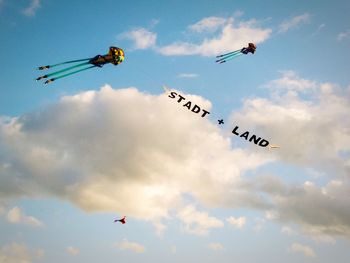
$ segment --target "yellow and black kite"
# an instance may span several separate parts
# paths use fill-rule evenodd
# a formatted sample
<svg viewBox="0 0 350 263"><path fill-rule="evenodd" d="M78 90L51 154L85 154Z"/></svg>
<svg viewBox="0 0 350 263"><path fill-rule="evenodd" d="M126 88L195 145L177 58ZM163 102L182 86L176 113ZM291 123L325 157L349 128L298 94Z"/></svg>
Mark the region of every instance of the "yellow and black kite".
<svg viewBox="0 0 350 263"><path fill-rule="evenodd" d="M54 77L49 79L45 81L45 85L46 84L50 83L56 80L88 69L96 67L101 67L106 64L110 63L114 65L118 65L123 62L125 57L124 52L121 48L111 46L107 55L98 55L92 58L81 59L77 60L68 61L61 63L51 65L43 66L38 67L38 70L44 70L58 66L66 64L82 62L82 63L77 64L61 70L57 71L41 76L36 79L37 81L48 78L54 75ZM62 75L58 75L61 73L68 72Z"/></svg>

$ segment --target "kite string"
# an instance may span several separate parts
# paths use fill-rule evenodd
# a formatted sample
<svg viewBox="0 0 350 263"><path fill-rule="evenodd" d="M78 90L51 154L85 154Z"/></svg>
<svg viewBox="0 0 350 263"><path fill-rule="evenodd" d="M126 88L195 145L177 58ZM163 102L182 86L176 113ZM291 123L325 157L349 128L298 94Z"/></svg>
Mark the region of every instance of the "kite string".
<svg viewBox="0 0 350 263"><path fill-rule="evenodd" d="M156 85L162 87L166 86L163 84L166 82L160 83L154 79L151 75L142 68L138 66L137 67L134 63L134 65L138 70L139 71L141 72L150 80ZM216 119L218 121L220 119L221 119L223 118L216 114L217 113L212 113L212 111L210 117ZM241 52L240 54L242 54ZM230 57L229 55L228 57Z"/></svg>
<svg viewBox="0 0 350 263"><path fill-rule="evenodd" d="M143 73L150 81L151 79L151 82L157 86L161 86L165 85L155 80L150 74L140 67L138 65L137 67L135 63L134 66L135 67L139 70L137 71L139 71Z"/></svg>

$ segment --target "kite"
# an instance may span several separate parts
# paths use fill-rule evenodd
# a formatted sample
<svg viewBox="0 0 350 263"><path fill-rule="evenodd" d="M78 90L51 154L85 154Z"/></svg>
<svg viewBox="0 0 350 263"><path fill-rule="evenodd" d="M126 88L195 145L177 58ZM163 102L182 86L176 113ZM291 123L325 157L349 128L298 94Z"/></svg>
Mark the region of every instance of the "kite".
<svg viewBox="0 0 350 263"><path fill-rule="evenodd" d="M126 216L122 217L124 218L114 220L114 222L121 222L123 224L127 223L126 222Z"/></svg>
<svg viewBox="0 0 350 263"><path fill-rule="evenodd" d="M118 65L123 62L125 57L124 52L121 48L111 46L107 55L96 55L95 57L83 59L73 60L51 65L42 66L38 67L38 70L44 70L63 65L68 64L75 63L79 63L77 64L57 71L41 76L36 79L37 81L48 78L54 76L53 78L46 80L44 84L48 84L58 79L92 68L97 67L102 67L106 64L110 63L114 65ZM65 72L69 72L61 75L60 74Z"/></svg>
<svg viewBox="0 0 350 263"><path fill-rule="evenodd" d="M166 94L168 98L173 99L180 105L181 105L186 108L192 112L197 114L199 113L200 114L202 118L211 114L210 112L206 110L201 108L199 105L195 104L191 101L188 100L182 95L177 91L172 91L172 89L164 85L161 87L164 89L164 93ZM261 147L267 147L269 150L274 149L278 149L281 147L278 145L274 144L270 144L270 142L269 141L250 132L246 130L246 131L242 132L240 131L239 126L236 125L234 129L232 130L232 134L244 139ZM219 125L221 125L225 123L223 118L217 120Z"/></svg>
<svg viewBox="0 0 350 263"><path fill-rule="evenodd" d="M266 140L261 138L254 134L253 133L251 137L249 131L245 131L245 132L241 134L238 132L239 126L235 126L235 127L232 131L233 134L240 137L245 139L246 141L253 142L253 143L262 147L265 147L269 145L269 141ZM251 138L248 138L249 137Z"/></svg>
<svg viewBox="0 0 350 263"><path fill-rule="evenodd" d="M210 112L204 109L200 109L202 108L196 104L193 105L193 107L192 107L192 103L191 101L187 101L184 105L183 103L183 107L186 107L187 109L192 111L192 112L197 114L203 111L203 112L201 115L202 118L208 114L210 114ZM181 101L186 101L186 98L174 91L171 91L169 95L168 96L169 98L174 99L178 96L180 98L176 100L179 104Z"/></svg>
<svg viewBox="0 0 350 263"><path fill-rule="evenodd" d="M249 42L248 47L244 47L241 49L227 53L222 55L219 55L215 58L219 58L216 62L221 64L226 62L243 54L248 55L246 54L250 53L254 54L256 50L256 46L254 43L250 43Z"/></svg>

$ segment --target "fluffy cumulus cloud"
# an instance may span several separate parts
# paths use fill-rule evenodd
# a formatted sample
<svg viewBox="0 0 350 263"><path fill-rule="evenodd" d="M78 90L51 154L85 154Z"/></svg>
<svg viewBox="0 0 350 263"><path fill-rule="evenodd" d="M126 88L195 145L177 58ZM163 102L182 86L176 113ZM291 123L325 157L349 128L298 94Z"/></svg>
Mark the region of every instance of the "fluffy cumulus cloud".
<svg viewBox="0 0 350 263"><path fill-rule="evenodd" d="M337 173L331 175L335 177L348 174L349 170L350 136L349 128L350 126L350 119L346 117L350 108L349 89L343 90L334 84L326 83L319 83L309 80L300 78L296 73L288 71L287 73L282 73L282 78L271 81L268 85L272 90L272 94L271 98L254 98L246 100L242 110L233 114L232 121L238 123L243 127L253 130L258 130L263 135L282 147L278 152L280 157L285 161L295 164L304 165L310 168L317 170L321 167L327 169L322 172L333 171Z"/></svg>
<svg viewBox="0 0 350 263"><path fill-rule="evenodd" d="M246 219L245 217L241 217L237 218L230 216L232 217L227 218L226 221L230 224L236 228L239 228L240 229L244 227L246 223Z"/></svg>
<svg viewBox="0 0 350 263"><path fill-rule="evenodd" d="M331 241L333 236L343 236L350 237L350 182L348 177L350 170L350 120L347 116L350 111L350 91L329 83L319 83L298 77L294 72L283 73L281 78L270 82L268 86L273 90L270 98L252 98L245 101L243 109L233 114L231 122L238 123L246 129L259 131L260 135L268 138L282 147L275 152L281 162L298 166L306 171L312 169L317 173L301 184L289 184L282 181L282 173L279 177L267 176L257 178L254 182L255 191L260 191L270 196L271 205L272 209L268 209L266 215L267 219L296 223L301 227L301 231L320 240Z"/></svg>
<svg viewBox="0 0 350 263"><path fill-rule="evenodd" d="M156 33L151 32L144 28L123 33L122 36L133 41L135 47L144 48L152 48L157 52L163 55L168 56L193 55L208 56L218 55L219 53L226 52L241 48L247 45L248 42L253 42L257 44L261 43L267 40L271 34L272 30L268 28L264 28L254 19L246 21L238 21L237 18L211 17L206 17L192 25L189 25L187 29L192 34L198 34L201 39L199 42L176 41L170 44L159 46L156 43ZM140 41L147 43L148 44L141 45Z"/></svg>
<svg viewBox="0 0 350 263"><path fill-rule="evenodd" d="M310 19L311 15L307 13L304 13L304 14L296 16L282 22L279 27L279 32L286 32L291 29L299 26L302 24L306 23L311 20Z"/></svg>
<svg viewBox="0 0 350 263"><path fill-rule="evenodd" d="M204 209L214 207L246 207L265 212L265 218L259 218L256 228L260 229L267 219L287 225L295 225L294 230L331 243L336 236L350 237L350 182L348 177L350 170L350 118L350 89L342 89L335 84L317 82L299 77L295 72L284 71L281 78L268 82L271 97L246 99L241 109L232 114L230 122L239 125L240 129L253 131L282 148L269 150L246 143L246 148L232 148L231 143L232 136L227 137L215 124L188 109L165 94L152 95L130 88L116 90L107 85L96 91L86 91L75 95L63 97L60 101L40 111L16 117L1 117L0 122L0 200L22 197L52 196L67 200L87 211L112 211L151 221L161 231L165 226L163 221L172 217L178 218L186 232L201 235L223 226L223 221L209 214ZM273 161L300 168L296 172L305 171L296 182L283 181L283 168L277 175L260 175L258 168ZM200 96L183 94L186 99L210 111L211 103ZM227 221L236 226L243 226L245 221L239 217ZM255 178L243 176L252 170ZM193 203L201 205L203 211L198 211ZM13 213L13 219L18 218L18 213Z"/></svg>
<svg viewBox="0 0 350 263"><path fill-rule="evenodd" d="M124 239L124 240L115 244L115 247L119 248L121 250L128 250L137 253L141 253L145 252L145 247L140 244L139 244L135 242L129 242L128 240Z"/></svg>
<svg viewBox="0 0 350 263"><path fill-rule="evenodd" d="M189 30L197 32L214 31L221 27L226 23L226 19L221 17L208 17L201 20L194 24L189 26Z"/></svg>
<svg viewBox="0 0 350 263"><path fill-rule="evenodd" d="M7 244L0 248L0 262L3 263L29 263L33 262L37 259L42 259L44 255L44 250L40 249L36 251L34 250L30 250L26 245L17 243L13 242L15 243Z"/></svg>
<svg viewBox="0 0 350 263"><path fill-rule="evenodd" d="M31 17L35 16L35 15L37 11L41 6L41 0L31 0L29 6L22 10L23 14L29 17Z"/></svg>
<svg viewBox="0 0 350 263"><path fill-rule="evenodd" d="M301 226L302 233L312 236L319 241L334 242L333 236L350 236L349 191L349 187L338 181L332 181L325 186L319 187L310 182L305 182L303 186L287 187L281 193L277 193L275 197L276 211L274 219L286 222L294 222Z"/></svg>
<svg viewBox="0 0 350 263"><path fill-rule="evenodd" d="M267 87L276 92L282 92L284 93L285 91L292 92L302 92L313 91L317 86L317 82L306 79L300 78L296 72L289 70L285 70L287 71L280 71L281 75L282 75L280 78L273 80L266 84Z"/></svg>
<svg viewBox="0 0 350 263"><path fill-rule="evenodd" d="M184 55L192 55L211 56L241 48L247 45L248 42L253 42L258 44L268 39L272 31L270 28L262 28L256 20L238 21L234 18L227 18L211 17L209 18L205 18L193 25L189 26L190 29L198 31L202 31L205 29L216 29L214 34L207 36L200 43L178 41L168 45L160 47L156 50L161 54L169 56Z"/></svg>
<svg viewBox="0 0 350 263"><path fill-rule="evenodd" d="M201 235L207 235L210 228L220 228L224 226L223 222L220 220L214 217L210 217L207 213L203 212L197 211L193 205L189 205L184 208L178 213L178 218L183 222L185 231L192 234Z"/></svg>
<svg viewBox="0 0 350 263"><path fill-rule="evenodd" d="M290 247L290 251L291 251L295 253L301 253L306 257L316 257L316 255L314 251L311 247L297 243L293 243Z"/></svg>
<svg viewBox="0 0 350 263"><path fill-rule="evenodd" d="M131 40L134 44L133 48L136 49L147 49L152 47L156 44L157 34L150 31L144 28L138 28L124 33L119 36L119 38Z"/></svg>
<svg viewBox="0 0 350 263"><path fill-rule="evenodd" d="M24 212L23 213L19 207L13 207L13 208L9 210L7 214L7 221L13 224L26 224L31 226L38 227L43 226L43 223L39 220L36 218L32 216L27 216Z"/></svg>
<svg viewBox="0 0 350 263"><path fill-rule="evenodd" d="M247 205L257 207L266 207L259 194L255 195L242 187L242 175L247 171L271 161L271 157L263 152L251 152L241 149L231 149L230 137L223 136L219 128L207 119L190 111L175 100L169 98L164 94L155 96L140 92L134 88L115 90L108 85L97 91L88 91L64 98L43 110L12 118L2 118L0 124L0 200L19 197L50 196L65 199L88 211L111 211L153 221L158 227L163 228L159 220L178 215L190 231L206 231L213 226L221 226L222 222L202 212L197 211L183 199L187 194L206 206L226 205L232 207ZM186 99L210 111L211 103L199 96L184 94ZM192 215L195 221L188 222L185 215Z"/></svg>

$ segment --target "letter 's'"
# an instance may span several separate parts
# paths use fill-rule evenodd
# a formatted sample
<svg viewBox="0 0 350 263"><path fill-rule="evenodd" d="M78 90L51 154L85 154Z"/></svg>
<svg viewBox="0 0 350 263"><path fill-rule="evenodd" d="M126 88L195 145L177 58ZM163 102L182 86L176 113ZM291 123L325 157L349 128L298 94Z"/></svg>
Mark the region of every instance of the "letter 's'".
<svg viewBox="0 0 350 263"><path fill-rule="evenodd" d="M168 97L171 98L175 98L177 95L177 93L173 91L171 92L170 93Z"/></svg>

